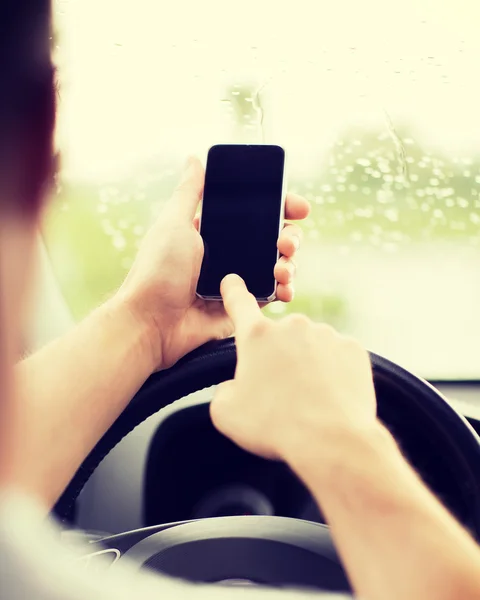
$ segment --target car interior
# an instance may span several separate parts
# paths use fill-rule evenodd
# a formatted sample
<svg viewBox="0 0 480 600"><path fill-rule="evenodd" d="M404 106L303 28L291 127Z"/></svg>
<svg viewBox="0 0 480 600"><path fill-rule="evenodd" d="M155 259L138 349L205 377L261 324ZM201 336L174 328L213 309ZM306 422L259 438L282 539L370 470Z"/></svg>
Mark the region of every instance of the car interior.
<svg viewBox="0 0 480 600"><path fill-rule="evenodd" d="M183 157L194 152L203 157L213 143L281 143L287 150L289 189L305 196L312 204L299 257L295 299L289 306L273 302L265 311L273 319L298 311L359 338L370 351L380 416L424 481L475 538L480 539L480 205L480 119L475 92L480 43L471 13L479 8L458 0L433 5L406 0L400 3L300 0L294 3L248 0L235 7L234 24L229 2L176 0L165 6L152 0L132 2L55 0L56 56L60 79L58 147L63 159L55 196L47 210L39 239L36 300L25 339L25 351L30 353L69 329L122 283L143 234L175 187ZM234 338L200 347L169 370L153 374L83 463L53 512L66 528L65 539L80 537L90 545L86 566L94 565L96 556L110 557L112 566L124 560L190 581L310 586L320 590L351 591L322 513L308 490L285 464L250 455L216 431L209 417L209 404L216 385L234 376L236 356Z"/></svg>

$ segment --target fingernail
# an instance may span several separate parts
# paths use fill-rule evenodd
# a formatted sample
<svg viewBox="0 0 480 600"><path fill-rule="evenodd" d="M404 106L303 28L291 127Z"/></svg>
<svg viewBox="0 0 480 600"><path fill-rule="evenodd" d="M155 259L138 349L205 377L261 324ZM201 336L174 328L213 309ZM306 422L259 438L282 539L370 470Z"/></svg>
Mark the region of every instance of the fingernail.
<svg viewBox="0 0 480 600"><path fill-rule="evenodd" d="M293 236L292 239L295 250L298 250L300 247L300 238L297 236Z"/></svg>
<svg viewBox="0 0 480 600"><path fill-rule="evenodd" d="M228 283L230 282L241 281L241 278L237 275L233 273L230 273L225 276L222 281L222 284Z"/></svg>

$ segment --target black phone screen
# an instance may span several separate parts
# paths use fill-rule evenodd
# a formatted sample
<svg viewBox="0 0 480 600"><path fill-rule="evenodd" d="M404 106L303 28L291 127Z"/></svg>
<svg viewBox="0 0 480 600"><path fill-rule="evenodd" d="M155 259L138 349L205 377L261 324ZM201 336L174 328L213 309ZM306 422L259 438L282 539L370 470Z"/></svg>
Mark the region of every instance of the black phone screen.
<svg viewBox="0 0 480 600"><path fill-rule="evenodd" d="M243 278L250 292L258 299L270 298L275 292L274 268L278 255L276 246L282 214L282 194L285 159L285 153L281 147L272 145L217 145L210 149L207 160L200 232L203 239L205 251L196 293L204 297L220 297L220 282L228 273L236 273Z"/></svg>

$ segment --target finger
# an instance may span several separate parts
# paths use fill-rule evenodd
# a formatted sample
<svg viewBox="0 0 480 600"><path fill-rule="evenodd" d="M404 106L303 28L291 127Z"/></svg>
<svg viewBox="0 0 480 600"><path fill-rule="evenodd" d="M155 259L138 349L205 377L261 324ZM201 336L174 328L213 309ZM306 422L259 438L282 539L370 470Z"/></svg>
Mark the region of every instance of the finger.
<svg viewBox="0 0 480 600"><path fill-rule="evenodd" d="M230 274L225 277L221 284L221 292L225 309L234 324L236 332L241 334L256 322L263 319L263 317L255 297L248 291L244 282L238 275Z"/></svg>
<svg viewBox="0 0 480 600"><path fill-rule="evenodd" d="M200 215L196 215L193 220L193 225L196 230L199 231L200 227Z"/></svg>
<svg viewBox="0 0 480 600"><path fill-rule="evenodd" d="M233 380L228 380L223 382L219 384L215 387L214 395L212 400L218 403L224 401L226 402L228 399L232 397L235 385L235 381Z"/></svg>
<svg viewBox="0 0 480 600"><path fill-rule="evenodd" d="M298 225L292 224L286 224L280 234L277 244L278 249L281 254L291 258L299 248L301 243L302 235L302 230Z"/></svg>
<svg viewBox="0 0 480 600"><path fill-rule="evenodd" d="M288 303L292 301L294 297L294 289L292 284L280 284L280 282L277 286L276 295L276 299L283 302Z"/></svg>
<svg viewBox="0 0 480 600"><path fill-rule="evenodd" d="M274 274L276 281L280 284L288 284L292 282L294 278L296 270L296 266L294 262L291 258L287 258L286 256L281 256L277 262L274 269Z"/></svg>
<svg viewBox="0 0 480 600"><path fill-rule="evenodd" d="M181 179L170 201L171 208L178 212L183 219L192 222L197 210L203 191L205 172L201 163L196 157L190 157L187 161L186 166Z"/></svg>
<svg viewBox="0 0 480 600"><path fill-rule="evenodd" d="M234 390L235 384L234 380L230 380L223 382L216 387L213 398L210 404L210 414L212 422L217 429L222 433L226 433L226 423L229 405L234 396Z"/></svg>
<svg viewBox="0 0 480 600"><path fill-rule="evenodd" d="M310 206L309 201L297 194L291 193L287 193L285 204L285 218L291 220L303 220L309 215L310 211Z"/></svg>

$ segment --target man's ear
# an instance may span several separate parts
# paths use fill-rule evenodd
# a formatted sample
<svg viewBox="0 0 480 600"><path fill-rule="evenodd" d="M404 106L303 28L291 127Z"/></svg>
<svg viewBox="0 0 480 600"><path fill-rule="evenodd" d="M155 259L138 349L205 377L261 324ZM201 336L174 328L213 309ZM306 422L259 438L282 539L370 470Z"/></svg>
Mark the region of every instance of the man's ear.
<svg viewBox="0 0 480 600"><path fill-rule="evenodd" d="M37 219L53 175L53 143L58 87L56 80L56 70L52 63L52 43L54 36L52 18L52 0L36 0L30 3L12 0L0 0L0 183L1 187L0 210L5 209L25 219Z"/></svg>
<svg viewBox="0 0 480 600"><path fill-rule="evenodd" d="M42 207L53 185L55 170L54 147L54 133L56 110L56 95L54 79L54 67L50 66L38 71L32 81L13 81L11 85L16 87L8 104L10 109L0 112L0 212L9 213L30 221L38 221ZM20 94L22 89L26 98Z"/></svg>
<svg viewBox="0 0 480 600"><path fill-rule="evenodd" d="M44 79L38 83L37 96L38 103L26 117L25 123L30 123L30 127L24 132L24 155L26 180L25 185L24 196L26 203L26 209L39 213L48 195L53 189L54 180L57 170L56 156L54 152L54 135L57 103L56 101L57 95L55 82L56 70L52 67L44 73Z"/></svg>

